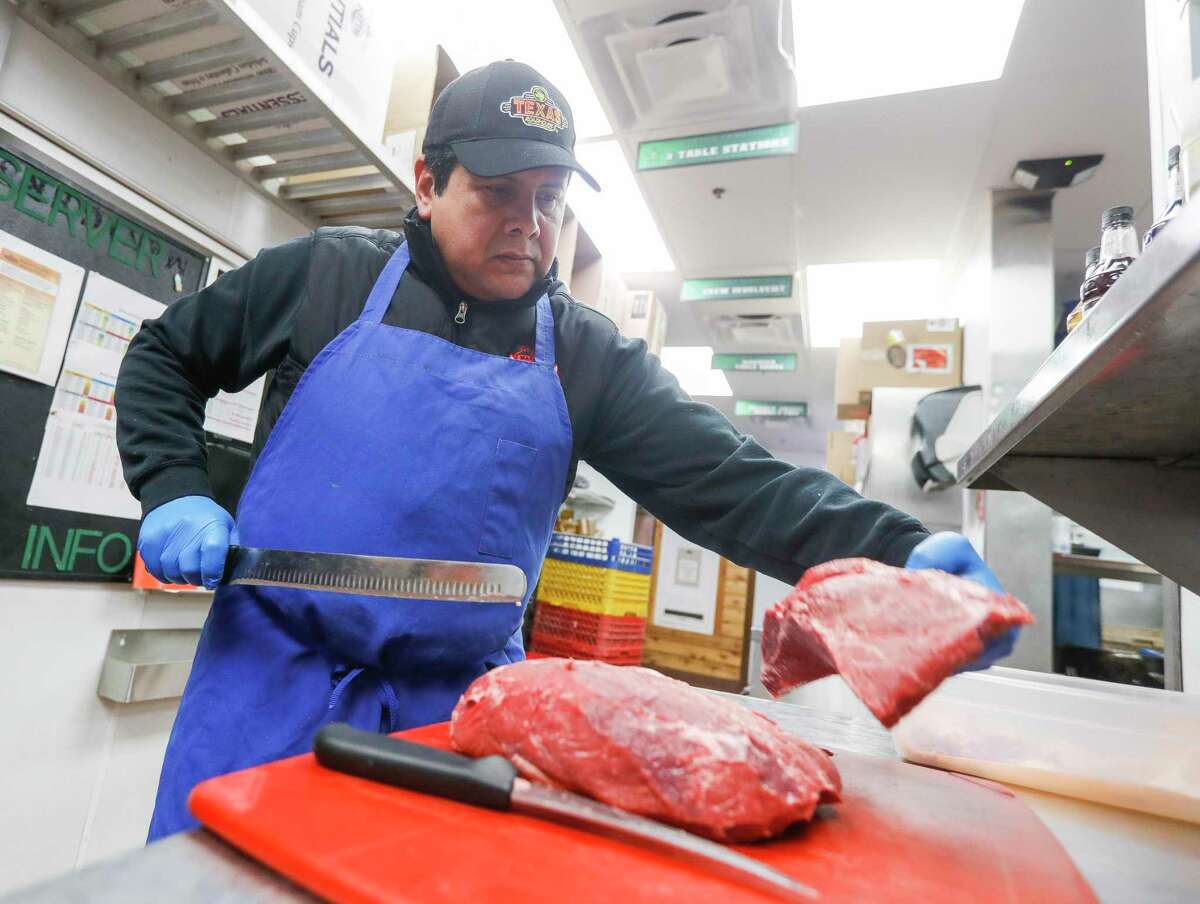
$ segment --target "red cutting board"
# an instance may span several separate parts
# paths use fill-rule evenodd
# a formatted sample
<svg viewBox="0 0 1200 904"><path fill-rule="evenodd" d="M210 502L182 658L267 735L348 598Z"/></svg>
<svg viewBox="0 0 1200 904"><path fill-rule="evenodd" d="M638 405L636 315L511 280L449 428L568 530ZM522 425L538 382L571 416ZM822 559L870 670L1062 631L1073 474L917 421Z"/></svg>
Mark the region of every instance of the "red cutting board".
<svg viewBox="0 0 1200 904"><path fill-rule="evenodd" d="M774 900L770 894L741 886L670 857L535 818L491 811L367 781L321 768L309 754L209 780L196 788L189 802L196 817L231 844L317 894L337 902L394 902L416 904L506 901L560 901L575 904L644 904L687 901L758 904ZM1093 894L1057 841L1022 801L998 784L887 759L837 751L835 758L843 779L843 802L821 808L815 821L771 842L738 848L820 890L824 902L1013 904L1095 902ZM449 750L448 726L443 724L401 734L409 739Z"/></svg>

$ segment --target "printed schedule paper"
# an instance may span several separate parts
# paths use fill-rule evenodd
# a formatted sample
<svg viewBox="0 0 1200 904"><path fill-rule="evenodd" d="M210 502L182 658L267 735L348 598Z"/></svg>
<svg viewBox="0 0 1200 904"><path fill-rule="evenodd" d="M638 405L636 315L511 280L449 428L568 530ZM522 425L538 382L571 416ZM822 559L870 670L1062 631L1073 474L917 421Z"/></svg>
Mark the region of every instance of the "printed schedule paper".
<svg viewBox="0 0 1200 904"><path fill-rule="evenodd" d="M66 346L72 317L84 276L82 268L3 231L0 231L0 370L47 385L54 385Z"/></svg>
<svg viewBox="0 0 1200 904"><path fill-rule="evenodd" d="M265 377L261 377L239 393L232 394L222 391L208 402L206 407L205 430L247 443L253 442L264 385Z"/></svg>
<svg viewBox="0 0 1200 904"><path fill-rule="evenodd" d="M135 519L140 517L140 507L123 480L115 435L115 385L120 363L142 321L159 317L165 306L96 273L90 271L68 343L47 422L27 505Z"/></svg>

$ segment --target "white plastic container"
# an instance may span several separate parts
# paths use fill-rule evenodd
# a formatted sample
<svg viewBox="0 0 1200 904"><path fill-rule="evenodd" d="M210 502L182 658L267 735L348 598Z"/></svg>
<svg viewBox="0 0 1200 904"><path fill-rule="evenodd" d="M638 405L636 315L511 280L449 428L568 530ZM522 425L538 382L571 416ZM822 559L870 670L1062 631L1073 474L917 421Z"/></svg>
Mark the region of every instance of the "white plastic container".
<svg viewBox="0 0 1200 904"><path fill-rule="evenodd" d="M948 680L899 723L892 735L903 757L913 762L1200 824L1200 697L1085 679L993 667L987 673L958 675Z"/></svg>

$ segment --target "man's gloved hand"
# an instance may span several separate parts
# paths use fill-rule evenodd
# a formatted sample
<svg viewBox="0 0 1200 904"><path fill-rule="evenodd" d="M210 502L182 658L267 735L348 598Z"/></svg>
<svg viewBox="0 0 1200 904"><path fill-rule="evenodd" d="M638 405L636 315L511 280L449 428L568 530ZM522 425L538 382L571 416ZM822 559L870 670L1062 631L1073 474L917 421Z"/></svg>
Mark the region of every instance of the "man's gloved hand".
<svg viewBox="0 0 1200 904"><path fill-rule="evenodd" d="M979 583L998 593L1004 592L998 580L965 537L954 532L940 532L929 537L914 548L906 563L906 567L913 570L928 569L938 569ZM1008 631L990 640L979 658L961 671L983 670L1011 654L1017 639L1019 628L1013 627Z"/></svg>
<svg viewBox="0 0 1200 904"><path fill-rule="evenodd" d="M230 545L237 542L237 530L233 517L212 499L205 496L192 495L175 499L154 509L145 516L139 534L138 549L148 571L158 579L168 583L202 585L209 588L215 587L223 574L226 556Z"/></svg>

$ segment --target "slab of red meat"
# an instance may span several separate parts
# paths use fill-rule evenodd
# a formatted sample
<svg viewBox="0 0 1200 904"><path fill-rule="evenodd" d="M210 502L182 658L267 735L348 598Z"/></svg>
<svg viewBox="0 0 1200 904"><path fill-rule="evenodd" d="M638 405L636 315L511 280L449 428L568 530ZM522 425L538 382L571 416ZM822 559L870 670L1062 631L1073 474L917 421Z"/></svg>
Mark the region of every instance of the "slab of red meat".
<svg viewBox="0 0 1200 904"><path fill-rule="evenodd" d="M853 691L885 726L891 727L941 682L980 656L987 641L1017 625L1033 623L1030 611L1011 595L997 594L972 581L935 570L906 570L863 559L850 559L827 563L808 570L792 593L769 610L764 621L762 682L776 696L794 687L839 672Z"/></svg>
<svg viewBox="0 0 1200 904"><path fill-rule="evenodd" d="M507 665L478 678L467 690L452 714L451 733L455 748L471 756L498 754L509 758L527 779L584 794L625 810L664 821L719 841L741 842L768 838L811 816L819 803L838 801L841 781L829 755L779 728L773 722L733 702L716 697L648 669L560 659L541 659Z"/></svg>

